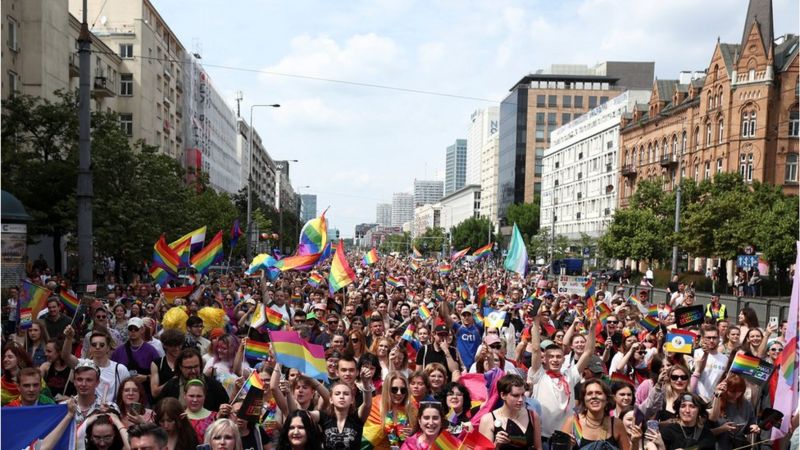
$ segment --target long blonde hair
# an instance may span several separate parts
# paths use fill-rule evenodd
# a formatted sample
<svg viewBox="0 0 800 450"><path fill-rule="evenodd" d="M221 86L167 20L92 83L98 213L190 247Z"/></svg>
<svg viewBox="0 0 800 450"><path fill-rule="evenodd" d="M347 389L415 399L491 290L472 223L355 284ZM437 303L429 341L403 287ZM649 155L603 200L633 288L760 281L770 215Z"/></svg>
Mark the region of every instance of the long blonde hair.
<svg viewBox="0 0 800 450"><path fill-rule="evenodd" d="M382 417L385 419L390 411L394 409L392 404L391 389L393 382L398 379L403 381L407 390L403 406L404 411L408 419L408 424L414 424L416 421L416 408L411 401L411 395L408 381L404 375L400 372L392 371L387 374L382 386L381 399L381 409Z"/></svg>

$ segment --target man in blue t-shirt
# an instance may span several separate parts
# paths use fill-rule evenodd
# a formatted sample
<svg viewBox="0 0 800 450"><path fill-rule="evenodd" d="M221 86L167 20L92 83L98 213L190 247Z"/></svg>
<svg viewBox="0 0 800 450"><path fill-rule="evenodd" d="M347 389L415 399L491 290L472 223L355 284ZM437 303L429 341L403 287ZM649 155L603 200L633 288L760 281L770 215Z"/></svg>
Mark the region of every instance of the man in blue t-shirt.
<svg viewBox="0 0 800 450"><path fill-rule="evenodd" d="M467 305L461 312L461 323L455 322L450 315L450 308L448 302L444 301L442 304L442 315L448 327L453 330L457 348L466 369L470 368L474 362L476 353L482 341L483 327L481 324L475 322L473 315L475 311L475 305Z"/></svg>

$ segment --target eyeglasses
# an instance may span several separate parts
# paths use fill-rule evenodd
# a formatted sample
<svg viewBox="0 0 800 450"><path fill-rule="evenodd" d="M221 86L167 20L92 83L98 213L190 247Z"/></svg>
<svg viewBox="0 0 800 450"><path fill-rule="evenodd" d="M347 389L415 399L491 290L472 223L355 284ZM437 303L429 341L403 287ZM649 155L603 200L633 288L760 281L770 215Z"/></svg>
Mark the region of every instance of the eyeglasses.
<svg viewBox="0 0 800 450"><path fill-rule="evenodd" d="M136 332L140 330L140 328L134 326L130 326L129 328L128 326L128 331L132 332Z"/></svg>
<svg viewBox="0 0 800 450"><path fill-rule="evenodd" d="M641 355L644 355L648 352L643 350L641 351L637 351L637 353Z"/></svg>
<svg viewBox="0 0 800 450"><path fill-rule="evenodd" d="M619 323L619 321L613 320L607 320L606 323L610 325L615 325Z"/></svg>
<svg viewBox="0 0 800 450"><path fill-rule="evenodd" d="M491 344L490 347L492 349L498 349L498 350L502 348L502 344L498 343L494 343L496 344Z"/></svg>
<svg viewBox="0 0 800 450"><path fill-rule="evenodd" d="M104 342L92 342L91 345L91 347L96 348L102 348L106 347L106 343Z"/></svg>
<svg viewBox="0 0 800 450"><path fill-rule="evenodd" d="M769 351L772 352L780 352L784 349L780 348L770 348Z"/></svg>
<svg viewBox="0 0 800 450"><path fill-rule="evenodd" d="M407 394L408 390L406 387L391 387L391 392L394 394Z"/></svg>
<svg viewBox="0 0 800 450"><path fill-rule="evenodd" d="M94 317L96 318L94 319L99 320L105 320L109 317L106 315L98 315Z"/></svg>
<svg viewBox="0 0 800 450"><path fill-rule="evenodd" d="M459 391L452 391L448 393L447 396L462 397L463 397L463 393Z"/></svg>
<svg viewBox="0 0 800 450"><path fill-rule="evenodd" d="M670 376L670 379L673 381L677 381L682 380L680 381L685 381L689 380L689 376L687 375L676 375L674 374Z"/></svg>
<svg viewBox="0 0 800 450"><path fill-rule="evenodd" d="M93 441L106 442L110 442L114 440L114 435L102 436L93 436L95 435L91 436L91 437Z"/></svg>

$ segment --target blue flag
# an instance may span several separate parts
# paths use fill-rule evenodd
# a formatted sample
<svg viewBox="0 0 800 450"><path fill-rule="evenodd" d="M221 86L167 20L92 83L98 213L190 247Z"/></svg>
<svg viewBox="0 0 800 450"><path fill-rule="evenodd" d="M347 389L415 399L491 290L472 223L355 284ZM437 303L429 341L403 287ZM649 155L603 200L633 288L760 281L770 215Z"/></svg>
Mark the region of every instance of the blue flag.
<svg viewBox="0 0 800 450"><path fill-rule="evenodd" d="M2 434L0 442L2 448L13 449L22 449L27 447L36 440L45 438L49 432L53 430L67 414L67 405L61 404L59 405L46 405L23 407L4 407L2 413L2 421L0 427ZM56 444L53 450L73 450L75 446L75 423L73 419Z"/></svg>

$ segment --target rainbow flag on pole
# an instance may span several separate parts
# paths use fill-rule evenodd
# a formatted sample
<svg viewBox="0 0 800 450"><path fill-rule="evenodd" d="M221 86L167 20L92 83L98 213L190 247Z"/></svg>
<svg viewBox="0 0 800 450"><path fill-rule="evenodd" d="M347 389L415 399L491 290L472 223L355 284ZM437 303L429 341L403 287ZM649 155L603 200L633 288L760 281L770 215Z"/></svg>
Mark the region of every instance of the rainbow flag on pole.
<svg viewBox="0 0 800 450"><path fill-rule="evenodd" d="M52 295L52 291L40 286L34 284L26 280L22 281L21 297L18 304L20 309L19 312L20 326L25 329L30 328L33 319L36 318L39 312L46 307L47 299Z"/></svg>
<svg viewBox="0 0 800 450"><path fill-rule="evenodd" d="M282 258L274 263L274 266L282 271L295 270L301 271L304 270L310 270L317 262L320 258L321 254L316 252L315 254L303 255L294 255Z"/></svg>
<svg viewBox="0 0 800 450"><path fill-rule="evenodd" d="M238 238L242 236L243 233L240 227L239 219L237 218L234 222L232 227L231 234L231 239L230 244L231 248L235 247L238 241Z"/></svg>
<svg viewBox="0 0 800 450"><path fill-rule="evenodd" d="M440 276L444 276L449 275L452 270L452 266L449 264L445 263L440 265L439 266L438 268Z"/></svg>
<svg viewBox="0 0 800 450"><path fill-rule="evenodd" d="M490 243L484 246L477 249L473 254L476 260L486 257L490 255L493 247L493 243L490 242Z"/></svg>
<svg viewBox="0 0 800 450"><path fill-rule="evenodd" d="M188 285L190 286L186 286L171 288L163 288L161 291L165 298L167 303L170 305L174 304L174 300L178 298L188 298L194 290L194 286Z"/></svg>
<svg viewBox="0 0 800 450"><path fill-rule="evenodd" d="M420 317L424 320L426 320L430 319L432 315L430 310L426 305L422 304L421 306L420 304L419 310L418 312Z"/></svg>
<svg viewBox="0 0 800 450"><path fill-rule="evenodd" d="M168 282L174 277L169 273L161 267L155 264L151 264L148 271L152 279L159 285L163 287Z"/></svg>
<svg viewBox="0 0 800 450"><path fill-rule="evenodd" d="M275 353L277 361L284 366L297 369L302 373L308 376L328 382L327 367L324 348L320 345L315 345L303 340L296 331L270 331L269 334L273 349Z"/></svg>
<svg viewBox="0 0 800 450"><path fill-rule="evenodd" d="M378 261L378 257L377 252L375 248L372 248L363 258L363 264L368 266L374 264Z"/></svg>
<svg viewBox="0 0 800 450"><path fill-rule="evenodd" d="M328 279L330 292L333 293L354 282L356 278L355 274L347 261L343 245L343 241L339 240L337 247L331 266L329 277Z"/></svg>
<svg viewBox="0 0 800 450"><path fill-rule="evenodd" d="M74 315L77 312L80 302L77 296L73 291L62 290L59 292L59 296L65 308L69 313L70 315Z"/></svg>
<svg viewBox="0 0 800 450"><path fill-rule="evenodd" d="M308 284L315 288L318 288L324 279L324 278L321 274L317 272L312 272L309 276Z"/></svg>
<svg viewBox="0 0 800 450"><path fill-rule="evenodd" d="M774 426L770 437L773 441L786 435L790 430L790 422L797 407L800 394L800 378L798 374L798 363L800 363L800 346L798 346L798 327L800 320L800 271L795 270L791 292L787 326L785 336L786 344L776 363L777 375L773 407L783 413L783 419L780 425ZM800 242L796 242L796 249L796 267L800 266Z"/></svg>
<svg viewBox="0 0 800 450"><path fill-rule="evenodd" d="M416 259L412 259L409 263L409 267L415 272L419 270L420 266Z"/></svg>
<svg viewBox="0 0 800 450"><path fill-rule="evenodd" d="M265 386L263 382L260 378L257 371L253 370L241 390L246 393L252 388L260 389L260 390L264 391L266 390ZM258 342L258 344L265 344L267 349L267 355L269 350L269 343L262 343ZM264 359L262 358L252 358L255 359ZM248 338L248 340L248 346L250 343Z"/></svg>
<svg viewBox="0 0 800 450"><path fill-rule="evenodd" d="M164 234L162 234L154 246L153 263L173 275L177 274L180 263L180 256L166 243Z"/></svg>
<svg viewBox="0 0 800 450"><path fill-rule="evenodd" d="M170 243L169 246L174 249L181 259L179 267L188 267L190 264L190 256L193 251L199 251L202 247L205 241L205 236L207 229L206 225L182 236L178 239Z"/></svg>
<svg viewBox="0 0 800 450"><path fill-rule="evenodd" d="M469 251L472 247L468 247L452 254L451 257L451 262L454 263L465 256Z"/></svg>
<svg viewBox="0 0 800 450"><path fill-rule="evenodd" d="M417 258L422 258L423 255L422 254L416 247L417 246L412 245L412 247L413 257L419 259Z"/></svg>
<svg viewBox="0 0 800 450"><path fill-rule="evenodd" d="M461 444L461 441L455 437L448 431L444 428L439 434L430 448L432 450L458 450Z"/></svg>
<svg viewBox="0 0 800 450"><path fill-rule="evenodd" d="M283 317L281 313L276 311L271 308L267 307L265 310L266 323L264 325L267 329L272 330L279 330L282 326L284 322Z"/></svg>
<svg viewBox="0 0 800 450"><path fill-rule="evenodd" d="M387 276L386 281L387 284L395 288L401 285L402 283L399 279L395 277L390 275L391 276Z"/></svg>
<svg viewBox="0 0 800 450"><path fill-rule="evenodd" d="M251 339L247 339L245 346L245 357L256 360L262 360L266 358L269 354L270 347L269 343L265 342L259 342ZM259 389L263 389L263 387L259 387ZM259 378L259 382L261 381Z"/></svg>
<svg viewBox="0 0 800 450"><path fill-rule="evenodd" d="M527 269L528 257L526 247L521 234L516 224L514 222L512 233L512 238L509 244L508 252L504 264L504 268L509 271L519 273L521 276L525 276Z"/></svg>
<svg viewBox="0 0 800 450"><path fill-rule="evenodd" d="M307 255L320 254L325 248L327 241L327 222L324 211L320 216L308 221L303 227L300 234L297 250L297 255Z"/></svg>
<svg viewBox="0 0 800 450"><path fill-rule="evenodd" d="M206 274L211 266L215 263L223 260L224 256L222 238L222 231L219 231L208 245L204 247L201 251L191 257L191 266L195 268L200 274Z"/></svg>

